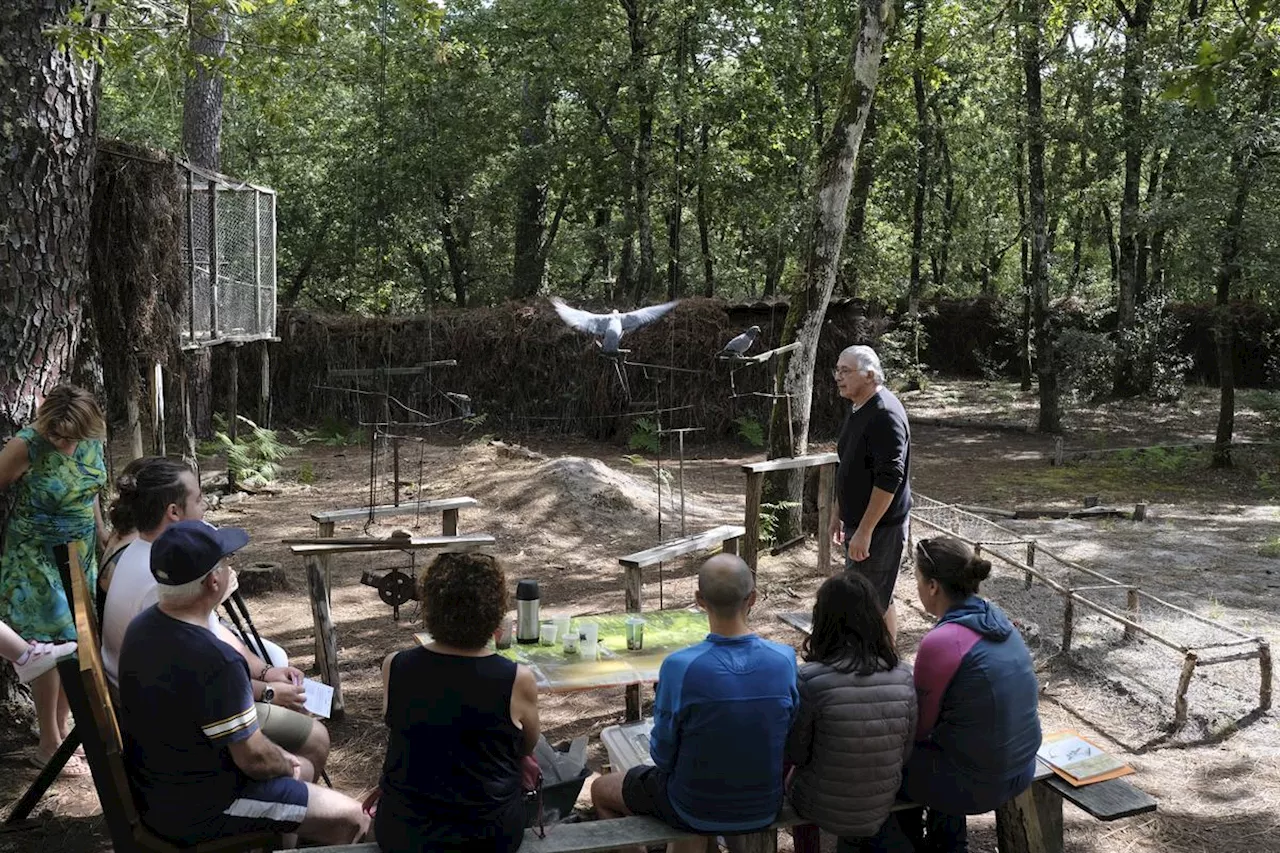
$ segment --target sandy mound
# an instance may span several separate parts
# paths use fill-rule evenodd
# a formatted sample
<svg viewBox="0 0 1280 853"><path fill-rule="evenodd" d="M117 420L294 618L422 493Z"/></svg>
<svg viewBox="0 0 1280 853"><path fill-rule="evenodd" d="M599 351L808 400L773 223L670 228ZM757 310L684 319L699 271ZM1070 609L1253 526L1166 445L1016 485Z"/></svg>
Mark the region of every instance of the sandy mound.
<svg viewBox="0 0 1280 853"><path fill-rule="evenodd" d="M628 512L655 518L658 505L658 487L655 469L648 463L634 466L634 474L616 470L599 459L574 456L565 456L550 461L536 468L536 479L556 488L563 498L588 507L615 512ZM680 509L679 488L672 477L661 487L664 517L678 517ZM685 511L688 518L708 519L714 516L712 509L686 496Z"/></svg>

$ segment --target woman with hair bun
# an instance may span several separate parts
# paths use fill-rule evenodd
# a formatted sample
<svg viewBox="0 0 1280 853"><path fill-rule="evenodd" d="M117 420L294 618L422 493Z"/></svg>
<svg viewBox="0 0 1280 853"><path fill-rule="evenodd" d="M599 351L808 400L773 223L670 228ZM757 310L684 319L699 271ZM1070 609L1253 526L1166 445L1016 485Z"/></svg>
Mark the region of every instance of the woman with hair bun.
<svg viewBox="0 0 1280 853"><path fill-rule="evenodd" d="M923 607L939 621L923 638L915 661L914 676L919 705L916 747L905 768L903 788L908 798L927 807L929 813L922 827L919 812L901 814L904 827L919 851L930 853L963 853L968 850L965 815L989 812L1028 788L1035 777L1035 754L1042 740L1038 712L1038 686L1029 652L1017 630L999 607L978 595L979 584L989 576L992 563L975 555L965 543L949 536L922 540L916 548L916 588Z"/></svg>

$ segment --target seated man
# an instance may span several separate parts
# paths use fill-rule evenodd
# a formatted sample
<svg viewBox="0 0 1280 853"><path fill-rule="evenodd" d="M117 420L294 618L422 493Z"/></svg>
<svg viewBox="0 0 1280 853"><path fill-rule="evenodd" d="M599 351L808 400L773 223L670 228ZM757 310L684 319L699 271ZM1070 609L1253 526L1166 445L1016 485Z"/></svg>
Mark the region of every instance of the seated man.
<svg viewBox="0 0 1280 853"><path fill-rule="evenodd" d="M203 519L206 506L195 475L181 460L151 457L133 462L117 481L118 497L111 506L112 520L120 527L134 527L138 537L120 551L107 592L102 621L102 657L111 685L118 686L118 660L126 630L133 619L157 601L157 584L149 569L153 543L173 522ZM303 711L305 700L301 671L291 667L274 667L251 652L211 614L208 628L240 654L249 666L260 728L269 739L285 749L307 759L316 769L317 776L322 773L331 746L326 728Z"/></svg>
<svg viewBox="0 0 1280 853"><path fill-rule="evenodd" d="M208 631L208 621L231 578L223 558L249 542L246 532L236 528L218 529L202 521L182 521L168 527L151 548L151 570L158 583L158 604L145 610L129 626L120 652L119 680L126 765L137 798L141 820L155 833L183 846L256 831L297 833L307 840L336 845L353 843L364 835L370 822L355 799L309 783L314 768L268 740L259 729L245 658Z"/></svg>
<svg viewBox="0 0 1280 853"><path fill-rule="evenodd" d="M663 662L659 674L650 747L653 766L644 765L598 778L591 787L592 799L601 818L633 814L652 815L677 828L705 834L745 833L769 826L783 802L783 750L798 703L796 658L792 648L760 639L746 624L756 596L751 569L737 555L721 554L709 559L699 570L697 604L707 611L711 632L703 642L672 654ZM700 849L706 843L701 839L689 849Z"/></svg>

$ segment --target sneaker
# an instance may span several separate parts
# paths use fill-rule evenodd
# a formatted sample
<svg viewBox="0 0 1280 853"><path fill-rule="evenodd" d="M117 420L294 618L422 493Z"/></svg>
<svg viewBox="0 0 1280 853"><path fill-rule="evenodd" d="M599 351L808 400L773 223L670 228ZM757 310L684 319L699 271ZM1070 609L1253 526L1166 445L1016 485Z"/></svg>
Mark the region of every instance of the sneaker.
<svg viewBox="0 0 1280 853"><path fill-rule="evenodd" d="M68 642L57 644L38 642L32 642L25 663L21 664L13 664L21 683L27 684L55 667L58 660L75 652L77 647L76 642Z"/></svg>

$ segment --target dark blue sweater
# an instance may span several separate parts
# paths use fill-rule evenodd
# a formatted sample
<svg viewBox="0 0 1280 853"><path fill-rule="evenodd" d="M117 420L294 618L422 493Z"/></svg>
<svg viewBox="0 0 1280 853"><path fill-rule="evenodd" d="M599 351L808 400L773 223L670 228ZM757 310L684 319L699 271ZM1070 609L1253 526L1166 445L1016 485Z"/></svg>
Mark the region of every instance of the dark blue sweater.
<svg viewBox="0 0 1280 853"><path fill-rule="evenodd" d="M910 470L910 429L904 406L888 388L883 387L860 407L846 416L837 444L839 460L836 478L836 486L842 522L850 533L858 527L870 500L873 488L878 488L893 495L893 499L878 523L879 527L897 526L906 523L911 507Z"/></svg>
<svg viewBox="0 0 1280 853"><path fill-rule="evenodd" d="M673 653L661 664L649 751L656 766L668 774L668 795L675 810L690 827L707 832L736 832L754 830L772 823L783 801L783 749L798 705L797 670L794 649L750 635L727 637L712 633L701 643Z"/></svg>

